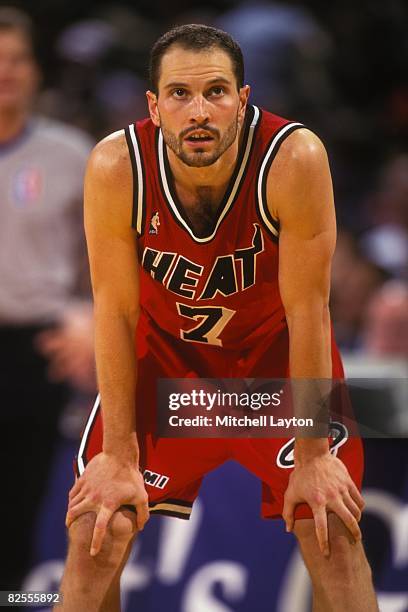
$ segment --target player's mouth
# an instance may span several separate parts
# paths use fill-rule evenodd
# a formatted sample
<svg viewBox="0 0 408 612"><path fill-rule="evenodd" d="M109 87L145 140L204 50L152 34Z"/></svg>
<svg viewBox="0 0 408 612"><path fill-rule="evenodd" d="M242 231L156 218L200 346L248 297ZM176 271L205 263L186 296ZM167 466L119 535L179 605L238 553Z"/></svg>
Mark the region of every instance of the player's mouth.
<svg viewBox="0 0 408 612"><path fill-rule="evenodd" d="M200 130L196 130L198 131L190 132L184 139L190 146L195 147L199 147L203 145L214 141L214 137L208 132Z"/></svg>

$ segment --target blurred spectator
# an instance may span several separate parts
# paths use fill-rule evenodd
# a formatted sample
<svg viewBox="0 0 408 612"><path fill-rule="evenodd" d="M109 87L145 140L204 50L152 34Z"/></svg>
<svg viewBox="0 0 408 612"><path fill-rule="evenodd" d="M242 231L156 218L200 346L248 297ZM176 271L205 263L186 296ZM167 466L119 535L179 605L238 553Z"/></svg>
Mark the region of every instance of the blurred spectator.
<svg viewBox="0 0 408 612"><path fill-rule="evenodd" d="M145 116L146 112L146 69L148 62L148 50L157 37L157 29L149 21L123 6L106 5L98 11L97 17L83 20L69 25L61 32L56 41L56 51L62 63L56 86L43 91L40 100L40 107L46 114L69 122L90 132L98 139L131 123Z"/></svg>
<svg viewBox="0 0 408 612"><path fill-rule="evenodd" d="M336 334L337 342L342 350L353 350L359 347L361 327L365 317L367 306L372 295L382 284L386 277L386 273L361 255L356 239L349 233L344 231L339 231L336 249L332 264L332 278L330 308Z"/></svg>
<svg viewBox="0 0 408 612"><path fill-rule="evenodd" d="M0 380L3 481L0 519L2 526L2 568L0 577L2 590L18 589L28 563L32 527L47 480L57 435L58 420L69 395L69 384L92 385L93 373L92 319L86 279L81 216L82 184L85 162L92 144L86 135L63 124L33 116L31 109L40 80L40 73L34 57L31 22L25 14L15 9L2 7L0 11L0 271Z"/></svg>
<svg viewBox="0 0 408 612"><path fill-rule="evenodd" d="M375 293L371 300L367 310L367 315L365 319L362 337L362 349L371 356L408 358L408 284L394 280L388 282Z"/></svg>
<svg viewBox="0 0 408 612"><path fill-rule="evenodd" d="M368 204L366 212L368 218L372 219L375 225L363 235L361 242L364 251L368 258L376 264L388 270L391 274L408 279L408 154L401 154L391 159L385 166L382 172L378 192L368 200Z"/></svg>

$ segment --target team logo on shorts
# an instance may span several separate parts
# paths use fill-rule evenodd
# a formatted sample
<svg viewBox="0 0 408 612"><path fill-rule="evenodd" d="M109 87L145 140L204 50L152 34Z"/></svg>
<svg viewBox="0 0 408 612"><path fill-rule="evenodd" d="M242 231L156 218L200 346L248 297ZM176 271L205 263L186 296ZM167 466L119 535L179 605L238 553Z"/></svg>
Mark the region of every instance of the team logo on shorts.
<svg viewBox="0 0 408 612"><path fill-rule="evenodd" d="M146 469L143 473L144 482L148 485L161 489L164 489L170 478L166 476Z"/></svg>
<svg viewBox="0 0 408 612"><path fill-rule="evenodd" d="M333 455L337 455L338 450L342 445L346 443L349 437L349 433L345 425L336 421L332 421L330 424L330 430L329 434L330 438L330 451ZM286 442L277 455L277 465L282 468L294 468L294 451L295 437Z"/></svg>
<svg viewBox="0 0 408 612"><path fill-rule="evenodd" d="M150 223L149 230L149 234L152 234L157 235L159 231L160 221L159 216L159 212L155 211L151 218Z"/></svg>

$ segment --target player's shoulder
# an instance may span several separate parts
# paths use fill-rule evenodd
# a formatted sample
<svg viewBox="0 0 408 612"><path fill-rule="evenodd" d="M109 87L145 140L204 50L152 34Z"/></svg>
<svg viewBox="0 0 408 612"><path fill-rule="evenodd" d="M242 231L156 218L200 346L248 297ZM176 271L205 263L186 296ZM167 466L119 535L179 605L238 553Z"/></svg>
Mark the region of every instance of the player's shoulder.
<svg viewBox="0 0 408 612"><path fill-rule="evenodd" d="M327 153L324 144L317 134L301 123L280 118L280 125L276 131L274 139L275 152L266 177L266 202L272 217L281 220L284 209L291 208L291 203L296 203L297 211L299 199L303 202L309 201L307 195L325 188L328 194L331 180Z"/></svg>
<svg viewBox="0 0 408 612"><path fill-rule="evenodd" d="M79 158L81 161L87 158L94 144L93 140L86 132L81 129L58 120L42 116L35 116L32 121L33 127L33 134L37 140L46 146L52 147L54 151L61 151L64 155L68 155Z"/></svg>
<svg viewBox="0 0 408 612"><path fill-rule="evenodd" d="M88 164L87 175L92 174L105 183L115 183L119 189L127 180L131 178L131 166L126 138L124 129L113 132L105 137L95 145L89 158Z"/></svg>
<svg viewBox="0 0 408 612"><path fill-rule="evenodd" d="M85 217L88 223L104 226L110 234L119 232L126 237L131 230L132 196L133 189L131 165L124 130L120 130L107 136L97 143L93 149L88 161L85 180Z"/></svg>
<svg viewBox="0 0 408 612"><path fill-rule="evenodd" d="M308 166L318 164L327 158L326 149L321 139L312 131L305 127L300 127L290 133L286 139L282 142L277 159L279 158L281 163L291 163L297 166Z"/></svg>

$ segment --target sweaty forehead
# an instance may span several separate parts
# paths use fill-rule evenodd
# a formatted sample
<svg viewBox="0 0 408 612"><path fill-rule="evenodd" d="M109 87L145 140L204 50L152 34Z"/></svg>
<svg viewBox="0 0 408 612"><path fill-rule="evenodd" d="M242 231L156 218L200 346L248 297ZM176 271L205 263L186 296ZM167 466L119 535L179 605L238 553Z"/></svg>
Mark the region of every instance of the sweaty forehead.
<svg viewBox="0 0 408 612"><path fill-rule="evenodd" d="M187 82L191 81L196 83L202 80L212 79L218 76L236 82L231 59L225 51L217 47L213 47L207 50L199 50L185 49L175 45L168 50L162 58L160 67L159 84L159 88L165 87L167 83L179 81L182 82Z"/></svg>

